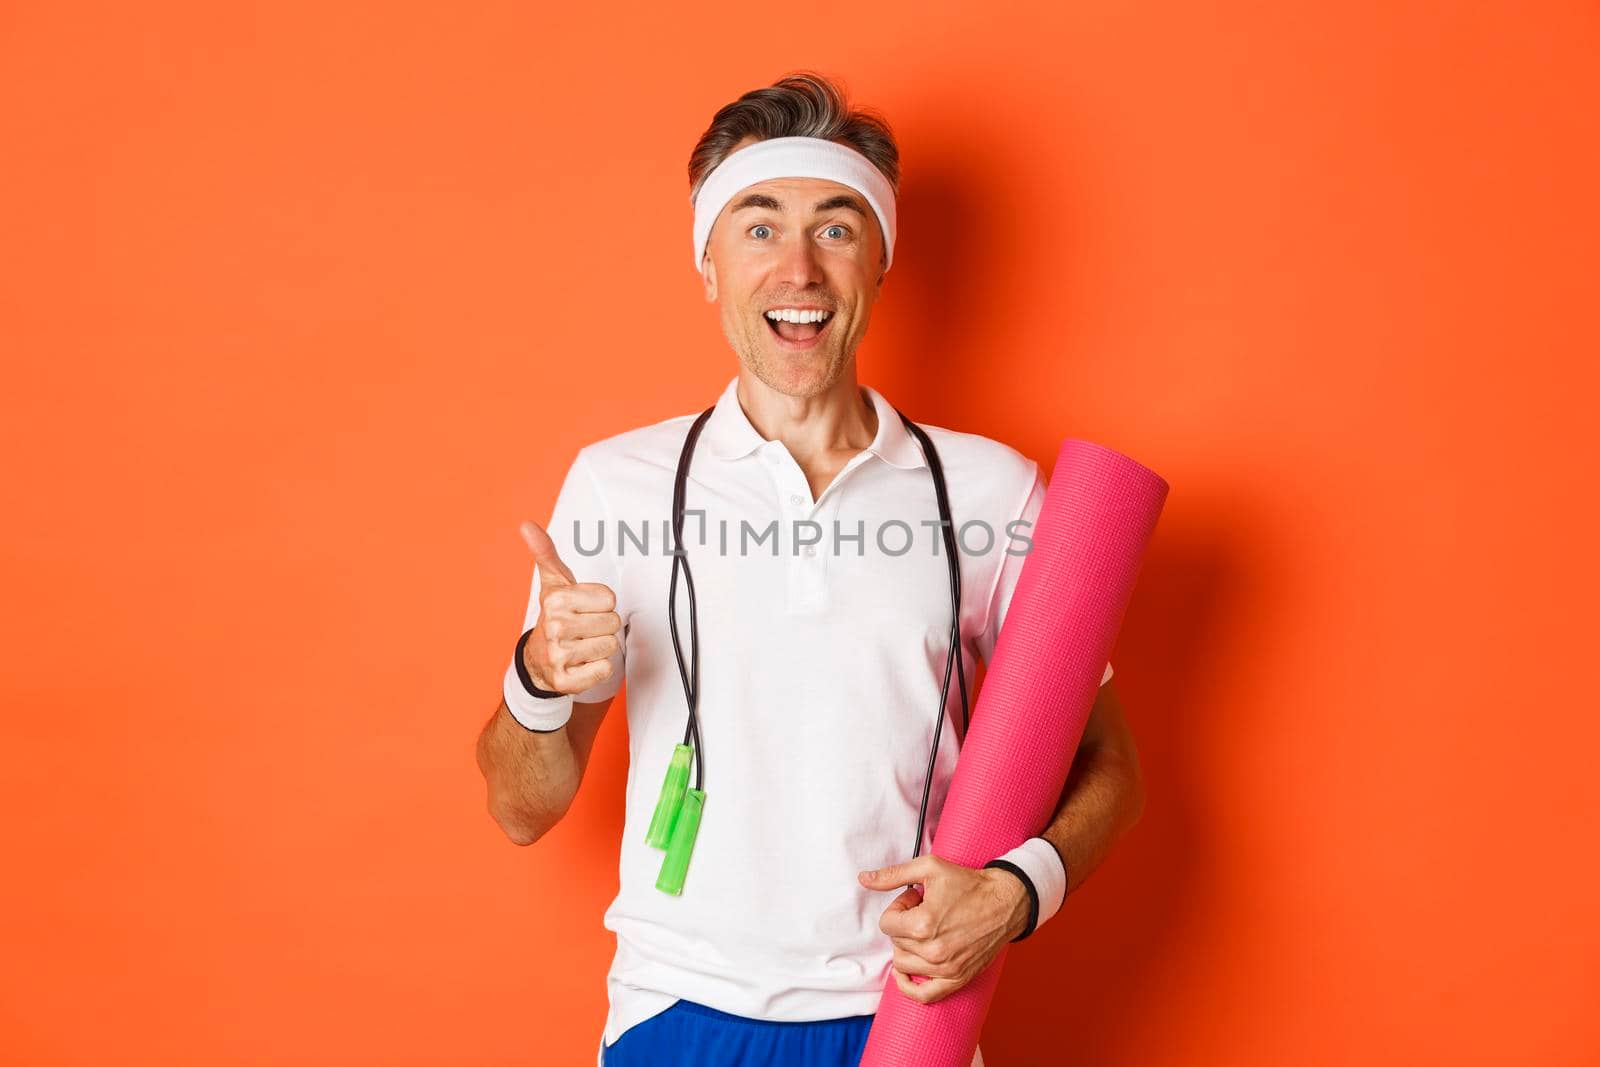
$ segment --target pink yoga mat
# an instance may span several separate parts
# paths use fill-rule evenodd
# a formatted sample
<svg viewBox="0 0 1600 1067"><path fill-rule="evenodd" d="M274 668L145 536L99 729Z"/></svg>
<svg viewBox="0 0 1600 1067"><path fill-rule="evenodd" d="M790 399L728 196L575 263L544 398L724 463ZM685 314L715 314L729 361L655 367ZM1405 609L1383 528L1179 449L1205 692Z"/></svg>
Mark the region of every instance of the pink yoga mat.
<svg viewBox="0 0 1600 1067"><path fill-rule="evenodd" d="M933 854L975 869L1042 831L1053 814L1133 590L1140 563L1168 493L1168 484L1156 473L1111 449L1080 440L1067 440L1060 450L1026 558L974 711L932 843ZM935 1004L924 1005L904 995L889 975L861 1062L862 1067L969 1067L1006 957L1004 948L988 968L966 986Z"/></svg>

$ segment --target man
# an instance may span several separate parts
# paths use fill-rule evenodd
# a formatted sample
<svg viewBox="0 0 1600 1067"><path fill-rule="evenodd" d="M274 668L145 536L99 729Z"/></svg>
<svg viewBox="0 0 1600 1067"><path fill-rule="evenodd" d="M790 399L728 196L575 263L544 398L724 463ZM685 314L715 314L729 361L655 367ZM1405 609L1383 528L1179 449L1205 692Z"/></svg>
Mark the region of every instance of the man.
<svg viewBox="0 0 1600 1067"><path fill-rule="evenodd" d="M523 635L478 748L492 815L516 844L536 842L572 804L603 717L626 678L630 757L619 891L604 919L616 936L601 1065L857 1064L887 976L908 996L932 1004L970 982L1002 948L1048 920L1138 817L1143 802L1136 748L1110 682L1109 664L1056 814L1039 835L979 870L927 855L966 726L959 687L945 681L952 593L930 473L941 466L953 525L960 527L960 652L963 677L993 650L1046 488L1036 464L1004 444L976 435L925 425L936 465L882 394L858 384L855 356L892 260L899 156L887 124L818 76L800 72L721 108L690 156L696 263L740 366L702 423L694 414L676 416L581 448L566 476L548 527L522 526L536 565ZM664 853L646 842L669 757L691 740L704 807L682 891L658 888ZM681 545L696 593L694 650L667 619L674 558L665 533L685 443L690 443ZM916 840L925 785L928 822ZM673 617L687 626L681 588Z"/></svg>

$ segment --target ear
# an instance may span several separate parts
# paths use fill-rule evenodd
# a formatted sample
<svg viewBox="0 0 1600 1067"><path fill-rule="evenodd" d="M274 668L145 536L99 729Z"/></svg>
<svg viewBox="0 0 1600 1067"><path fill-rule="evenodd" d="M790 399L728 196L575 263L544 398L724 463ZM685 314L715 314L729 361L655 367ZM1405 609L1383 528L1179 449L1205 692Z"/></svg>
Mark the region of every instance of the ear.
<svg viewBox="0 0 1600 1067"><path fill-rule="evenodd" d="M717 297L717 284L714 264L708 253L704 260L703 280L707 302L715 302Z"/></svg>

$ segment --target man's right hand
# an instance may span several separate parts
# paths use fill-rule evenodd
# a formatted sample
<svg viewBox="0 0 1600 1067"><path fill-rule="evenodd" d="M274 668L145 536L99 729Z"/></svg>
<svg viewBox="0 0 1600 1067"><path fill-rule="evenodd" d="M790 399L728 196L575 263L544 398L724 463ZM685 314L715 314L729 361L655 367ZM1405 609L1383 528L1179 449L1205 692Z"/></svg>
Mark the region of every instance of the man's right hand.
<svg viewBox="0 0 1600 1067"><path fill-rule="evenodd" d="M525 666L536 685L543 689L570 694L580 693L608 679L614 670L608 658L620 650L621 622L613 590L603 583L577 582L558 554L553 541L542 527L531 521L524 521L519 529L531 552L540 578L540 612L534 631L525 644Z"/></svg>

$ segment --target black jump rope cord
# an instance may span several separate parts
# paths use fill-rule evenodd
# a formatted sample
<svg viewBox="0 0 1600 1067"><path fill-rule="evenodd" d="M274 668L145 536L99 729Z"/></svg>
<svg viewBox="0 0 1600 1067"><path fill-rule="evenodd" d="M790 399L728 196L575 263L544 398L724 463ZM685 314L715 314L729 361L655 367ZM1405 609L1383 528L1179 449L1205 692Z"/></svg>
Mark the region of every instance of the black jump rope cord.
<svg viewBox="0 0 1600 1067"><path fill-rule="evenodd" d="M921 855L923 831L931 786L945 714L952 663L959 677L963 722L963 737L970 724L963 657L959 655L960 589L957 547L942 468L936 449L924 431L902 414L902 421L918 440L928 461L933 479L944 541L950 564L949 568L952 609L951 636L933 740L926 772L916 838L912 851L913 856Z"/></svg>
<svg viewBox="0 0 1600 1067"><path fill-rule="evenodd" d="M715 406L702 413L692 426L686 438L675 479L673 503L673 562L669 593L668 617L675 655L686 696L688 715L683 743L687 745L693 738L692 755L695 766L695 789L703 791L704 761L697 711L699 675L697 608L692 576L682 538L686 481L690 457L699 434ZM685 668L677 624L676 603L677 578L681 567L689 596L692 668Z"/></svg>
<svg viewBox="0 0 1600 1067"><path fill-rule="evenodd" d="M704 424L714 410L714 406L701 413L686 436L675 479L673 501L673 562L669 590L668 617L674 652L689 708L683 744L692 744L696 790L704 790L704 756L697 710L699 675L697 608L693 581L682 539L686 477L694 446ZM948 556L952 612L950 646L942 683L939 710L925 777L913 856L920 856L932 776L937 759L952 671L958 676L964 734L971 724L963 657L959 656L960 580L958 550L941 463L933 443L919 426L901 414L903 424L918 440L932 474L946 552ZM690 666L685 666L676 613L676 593L680 568L688 591L691 639Z"/></svg>

